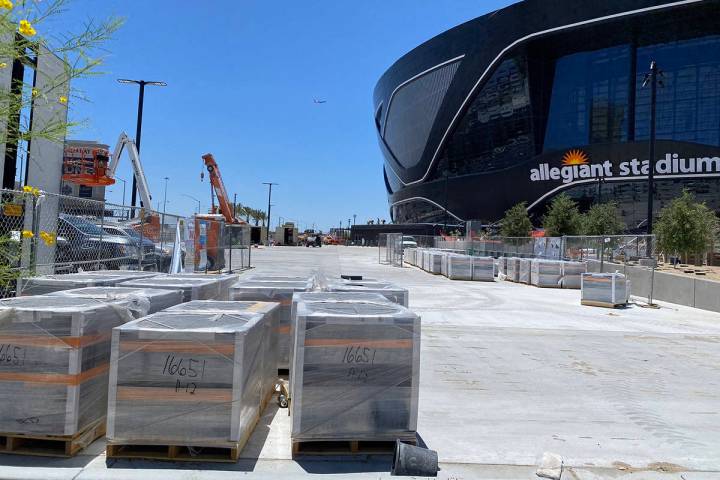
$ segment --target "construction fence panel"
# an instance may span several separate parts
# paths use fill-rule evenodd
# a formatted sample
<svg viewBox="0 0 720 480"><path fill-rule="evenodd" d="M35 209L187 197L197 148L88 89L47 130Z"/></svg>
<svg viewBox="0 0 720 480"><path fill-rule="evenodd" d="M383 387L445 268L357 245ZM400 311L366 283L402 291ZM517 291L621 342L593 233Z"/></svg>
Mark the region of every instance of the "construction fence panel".
<svg viewBox="0 0 720 480"><path fill-rule="evenodd" d="M379 263L384 264L401 267L403 266L403 233L380 233L378 240Z"/></svg>

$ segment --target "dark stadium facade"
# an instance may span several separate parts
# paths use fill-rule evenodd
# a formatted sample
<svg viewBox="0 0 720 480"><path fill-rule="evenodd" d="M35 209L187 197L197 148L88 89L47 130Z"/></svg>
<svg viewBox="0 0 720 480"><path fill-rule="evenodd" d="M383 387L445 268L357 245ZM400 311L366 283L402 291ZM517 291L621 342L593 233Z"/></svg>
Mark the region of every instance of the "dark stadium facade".
<svg viewBox="0 0 720 480"><path fill-rule="evenodd" d="M717 0L663 2L643 0L527 0L462 24L418 46L391 66L379 80L374 92L374 112L392 218L395 223L436 223L475 220L494 223L513 205L523 200L537 220L553 197L565 191L585 209L595 202L615 200L629 229L642 228L647 216L647 177L651 163L655 166L655 213L686 188L716 211L720 208L720 4ZM654 162L649 161L650 91L642 83L653 59L662 71L657 96L657 138Z"/></svg>

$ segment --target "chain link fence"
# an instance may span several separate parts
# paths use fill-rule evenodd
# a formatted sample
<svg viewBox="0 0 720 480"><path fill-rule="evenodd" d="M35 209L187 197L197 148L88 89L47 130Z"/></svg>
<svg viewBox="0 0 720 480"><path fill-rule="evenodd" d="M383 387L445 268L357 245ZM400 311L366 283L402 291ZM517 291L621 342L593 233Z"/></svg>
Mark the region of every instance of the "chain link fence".
<svg viewBox="0 0 720 480"><path fill-rule="evenodd" d="M380 233L378 239L379 263L386 264L399 267L403 267L403 258L404 252L403 237L402 233Z"/></svg>
<svg viewBox="0 0 720 480"><path fill-rule="evenodd" d="M174 259L181 271L198 271L237 270L251 268L250 229L247 225L227 225L220 215L204 215L188 217L153 210L42 192L26 187L26 191L1 190L0 194L2 205L0 212L0 297L16 296L22 289L22 279L29 276L99 270L143 270L168 272Z"/></svg>

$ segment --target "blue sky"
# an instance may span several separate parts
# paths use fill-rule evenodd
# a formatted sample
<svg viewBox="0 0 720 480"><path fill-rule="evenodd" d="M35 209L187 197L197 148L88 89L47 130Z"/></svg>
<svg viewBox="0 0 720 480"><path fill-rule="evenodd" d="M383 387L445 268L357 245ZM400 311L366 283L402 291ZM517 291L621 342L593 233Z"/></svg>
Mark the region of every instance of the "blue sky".
<svg viewBox="0 0 720 480"><path fill-rule="evenodd" d="M167 88L147 87L146 93L141 150L154 201L162 200L165 176L169 177L167 211L190 214L198 203L181 194L195 196L207 210L210 200L207 178L201 184L202 154L212 152L219 164L229 193L237 193L239 203L266 210L268 188L261 183L269 180L281 184L273 189L273 225L281 217L299 221L302 228L315 226L326 230L357 215L358 224L370 218L389 218L382 172L382 159L377 144L372 117L372 92L378 78L396 59L430 37L461 23L512 2L493 0L393 0L272 2L256 0L187 1L183 0L73 0L59 27L75 28L79 21L116 15L125 17L126 23L107 46L105 75L76 83L91 101L71 103L71 117L89 121L70 137L113 144L122 130L134 137L138 87L117 84L116 77L167 81ZM117 176L129 180L125 199L129 199L130 163L124 158ZM122 182L117 182L107 200L121 202ZM315 105L312 98L326 99L326 104Z"/></svg>

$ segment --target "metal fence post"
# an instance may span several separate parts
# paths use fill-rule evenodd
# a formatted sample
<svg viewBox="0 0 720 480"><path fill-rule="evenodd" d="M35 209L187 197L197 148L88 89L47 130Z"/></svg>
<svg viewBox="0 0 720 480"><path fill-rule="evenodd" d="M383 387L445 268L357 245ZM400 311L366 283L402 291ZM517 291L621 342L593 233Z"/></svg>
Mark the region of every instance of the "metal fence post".
<svg viewBox="0 0 720 480"><path fill-rule="evenodd" d="M143 248L144 239L145 217L145 209L141 207L139 216L140 220L140 240L138 248L138 264L137 268L140 272L142 269L142 264L143 254L144 246Z"/></svg>
<svg viewBox="0 0 720 480"><path fill-rule="evenodd" d="M96 270L100 270L100 264L103 248L104 226L104 202L102 205L102 213L100 221L100 247L98 251L96 266Z"/></svg>

